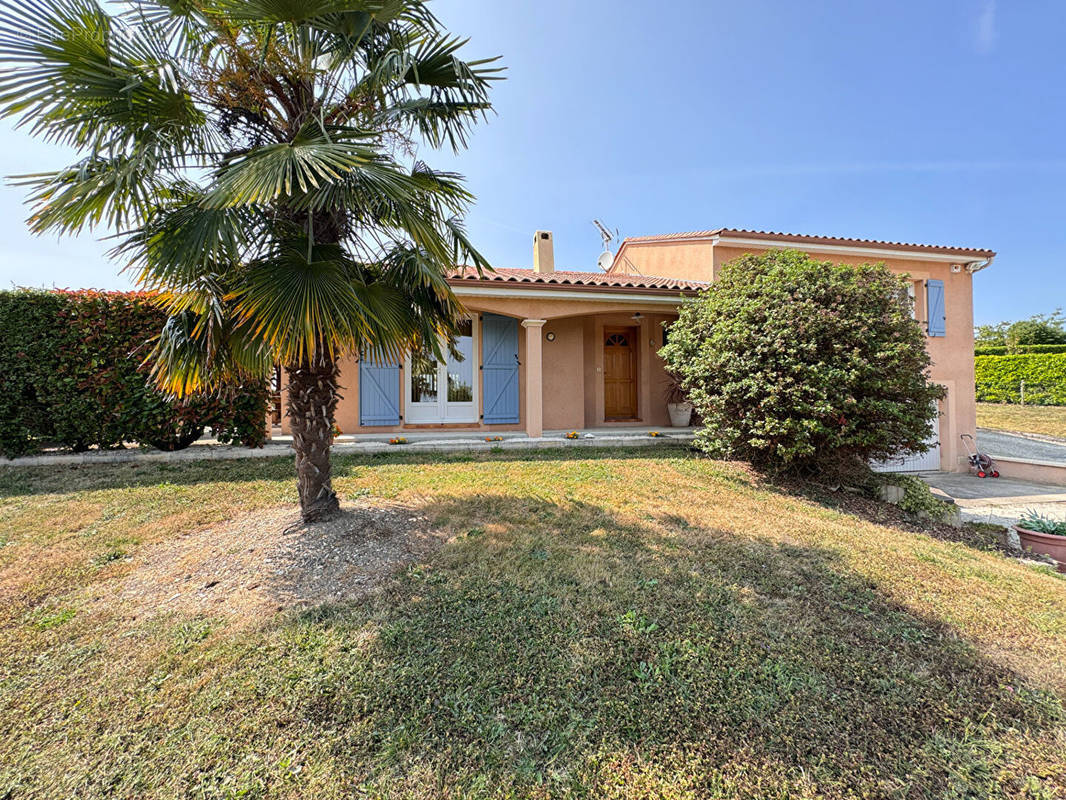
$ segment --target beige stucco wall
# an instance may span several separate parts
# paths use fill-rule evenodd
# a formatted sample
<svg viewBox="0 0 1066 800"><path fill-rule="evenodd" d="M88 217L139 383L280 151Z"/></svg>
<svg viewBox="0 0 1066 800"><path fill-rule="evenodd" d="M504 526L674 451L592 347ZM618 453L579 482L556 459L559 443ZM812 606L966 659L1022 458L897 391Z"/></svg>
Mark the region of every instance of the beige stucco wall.
<svg viewBox="0 0 1066 800"><path fill-rule="evenodd" d="M549 320L541 330L544 337L542 354L543 364L543 421L545 430L584 427L585 412L584 353L584 325L581 316ZM554 341L547 341L548 332L554 334Z"/></svg>
<svg viewBox="0 0 1066 800"><path fill-rule="evenodd" d="M613 272L710 282L714 280L714 245L709 241L682 241L669 241L626 243L623 250L619 252Z"/></svg>
<svg viewBox="0 0 1066 800"><path fill-rule="evenodd" d="M594 299L537 299L534 290L526 297L499 297L468 299L463 303L471 314L492 313L522 319L543 319L541 386L544 430L575 429L604 426L647 425L664 426L670 424L663 397L664 371L656 351L662 342L661 322L676 317L672 303L622 301L606 297ZM603 327L616 325L638 327L638 421L604 423ZM531 332L519 324L519 423L506 425L465 424L413 425L405 422L398 426L365 428L359 425L359 369L356 359L345 359L341 364L340 382L343 396L338 404L336 422L343 433L390 432L448 428L494 432L525 429L527 369L526 338ZM282 432L290 433L289 420L283 413ZM405 418L403 380L401 373L401 413ZM477 364L482 363L481 340L478 336ZM631 318L639 311L643 318L637 322ZM554 333L554 341L547 341L547 333Z"/></svg>

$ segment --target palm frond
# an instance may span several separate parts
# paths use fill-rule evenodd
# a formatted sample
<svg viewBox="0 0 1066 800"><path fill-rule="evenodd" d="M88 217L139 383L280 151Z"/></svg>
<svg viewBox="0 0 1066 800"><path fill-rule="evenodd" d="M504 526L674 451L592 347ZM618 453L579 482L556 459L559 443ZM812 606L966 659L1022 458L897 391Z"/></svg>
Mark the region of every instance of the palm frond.
<svg viewBox="0 0 1066 800"><path fill-rule="evenodd" d="M264 205L281 199L290 200L307 195L341 180L354 169L368 166L379 160L379 154L368 143L368 137L348 129L337 131L333 137L315 123L309 125L291 141L259 147L226 163L216 174L214 183L204 200L205 207L220 208L257 204Z"/></svg>
<svg viewBox="0 0 1066 800"><path fill-rule="evenodd" d="M362 13L377 17L384 23L395 18L405 4L394 0L212 0L206 5L211 12L237 23L264 25L283 23L297 23L328 18L339 14Z"/></svg>
<svg viewBox="0 0 1066 800"><path fill-rule="evenodd" d="M193 101L162 42L152 28L130 28L106 13L92 0L35 0L17 5L5 0L0 3L0 60L7 65L0 79L0 116L19 116L19 125L29 126L31 133L60 144L116 154L129 147L151 144L158 150L164 148L179 159L187 149L200 149L203 143L205 117Z"/></svg>
<svg viewBox="0 0 1066 800"><path fill-rule="evenodd" d="M380 288L360 286L354 279L354 265L339 245L311 245L305 238L280 241L270 254L249 264L232 292L235 314L239 322L248 326L256 337L265 342L283 363L299 363L309 359L324 349L332 355L355 351L368 331L368 321L382 311L381 298L374 296Z"/></svg>
<svg viewBox="0 0 1066 800"><path fill-rule="evenodd" d="M30 189L28 201L33 210L27 224L33 232L76 233L87 227L91 229L102 223L112 228L121 228L145 219L166 186L150 155L143 153L140 157L90 158L69 168L55 172L11 177L13 185Z"/></svg>
<svg viewBox="0 0 1066 800"><path fill-rule="evenodd" d="M127 258L139 284L151 290L187 289L206 276L226 274L245 262L259 244L269 225L269 219L251 208L203 208L201 195L194 195L174 205L158 208L145 225L126 234L121 244L112 251L112 255Z"/></svg>
<svg viewBox="0 0 1066 800"><path fill-rule="evenodd" d="M406 162L421 145L464 147L471 127L489 111L488 90L501 73L494 60L463 60L464 40L446 33L423 0L4 0L0 4L0 115L16 118L33 135L77 149L80 159L67 169L16 179L30 190L33 230L70 232L101 225L120 231L112 256L126 259L141 285L154 291L171 319L156 344L157 379L174 392L184 392L238 369L253 375L276 361L296 364L318 353L376 352L394 358L413 346L437 347L438 337L454 335L461 310L445 275L457 262L491 269L463 228L461 217L474 198L459 175Z"/></svg>
<svg viewBox="0 0 1066 800"><path fill-rule="evenodd" d="M239 381L260 379L267 374L275 362L273 353L245 328L233 325L231 320L224 318L221 326L209 323L204 316L191 310L173 312L165 324L147 360L152 366L151 375L161 389L172 395L180 397Z"/></svg>

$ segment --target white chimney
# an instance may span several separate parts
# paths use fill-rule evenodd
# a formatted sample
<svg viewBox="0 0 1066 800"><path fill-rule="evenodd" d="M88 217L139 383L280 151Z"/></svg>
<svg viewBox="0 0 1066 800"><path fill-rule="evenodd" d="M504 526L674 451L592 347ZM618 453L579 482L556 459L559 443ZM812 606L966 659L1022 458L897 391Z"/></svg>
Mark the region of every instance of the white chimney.
<svg viewBox="0 0 1066 800"><path fill-rule="evenodd" d="M549 231L543 231L539 230L535 232L534 242L533 263L533 269L535 273L546 274L554 272L554 255L552 233Z"/></svg>

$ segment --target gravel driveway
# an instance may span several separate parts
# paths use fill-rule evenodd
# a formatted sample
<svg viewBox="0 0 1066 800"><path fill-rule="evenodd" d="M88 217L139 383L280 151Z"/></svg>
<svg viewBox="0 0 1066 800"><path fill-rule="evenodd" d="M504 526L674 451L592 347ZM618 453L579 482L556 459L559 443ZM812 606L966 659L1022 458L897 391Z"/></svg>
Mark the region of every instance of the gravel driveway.
<svg viewBox="0 0 1066 800"><path fill-rule="evenodd" d="M1055 440L1048 437L1037 438L1029 436L979 428L977 434L979 448L984 452L997 456L1066 463L1066 441Z"/></svg>

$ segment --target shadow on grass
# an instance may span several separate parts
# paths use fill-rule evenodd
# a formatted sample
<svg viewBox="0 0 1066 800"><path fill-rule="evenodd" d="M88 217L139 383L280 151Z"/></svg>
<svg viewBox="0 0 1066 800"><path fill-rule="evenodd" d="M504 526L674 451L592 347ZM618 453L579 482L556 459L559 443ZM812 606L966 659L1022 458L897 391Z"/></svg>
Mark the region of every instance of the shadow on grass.
<svg viewBox="0 0 1066 800"><path fill-rule="evenodd" d="M291 701L318 731L369 731L368 737L340 737L329 752L368 788L418 794L421 786L446 794L527 792L663 796L686 791L717 796L974 796L1019 792L1031 775L1062 775L1063 764L1045 763L1064 716L1056 696L982 657L953 630L894 605L829 551L773 543L686 525L677 513L636 525L592 504L558 505L523 497L482 496L438 504L430 513L458 530L460 538L431 564L412 570L400 587L366 607L320 607L286 623L287 633L315 631L343 639L373 622L379 629L368 649L342 653L325 664L312 654L276 667L316 675Z"/></svg>
<svg viewBox="0 0 1066 800"><path fill-rule="evenodd" d="M267 480L296 480L292 455L246 459L68 465L21 467L0 467L0 498L68 492L78 490L99 490L152 486L162 483L181 485L222 482L237 483ZM404 451L362 455L333 454L334 477L342 477L360 468L391 464L440 464L482 462L574 461L616 459L641 459L694 456L689 448L676 445L619 448L565 447L542 450L509 450L460 453L431 453Z"/></svg>
<svg viewBox="0 0 1066 800"><path fill-rule="evenodd" d="M122 643L94 641L91 653L54 628L47 646L27 648L0 688L0 709L17 709L18 722L0 730L0 796L194 796L613 797L1049 797L1066 778L1061 752L1063 709L1054 693L983 657L955 630L900 607L828 550L790 545L693 525L682 509L665 504L640 521L590 502L551 502L514 493L431 500L424 513L456 538L367 602L324 606L278 618L263 629L211 633L200 619L177 618L170 628L107 633ZM147 651L109 672L109 651L134 651L141 636Z"/></svg>

